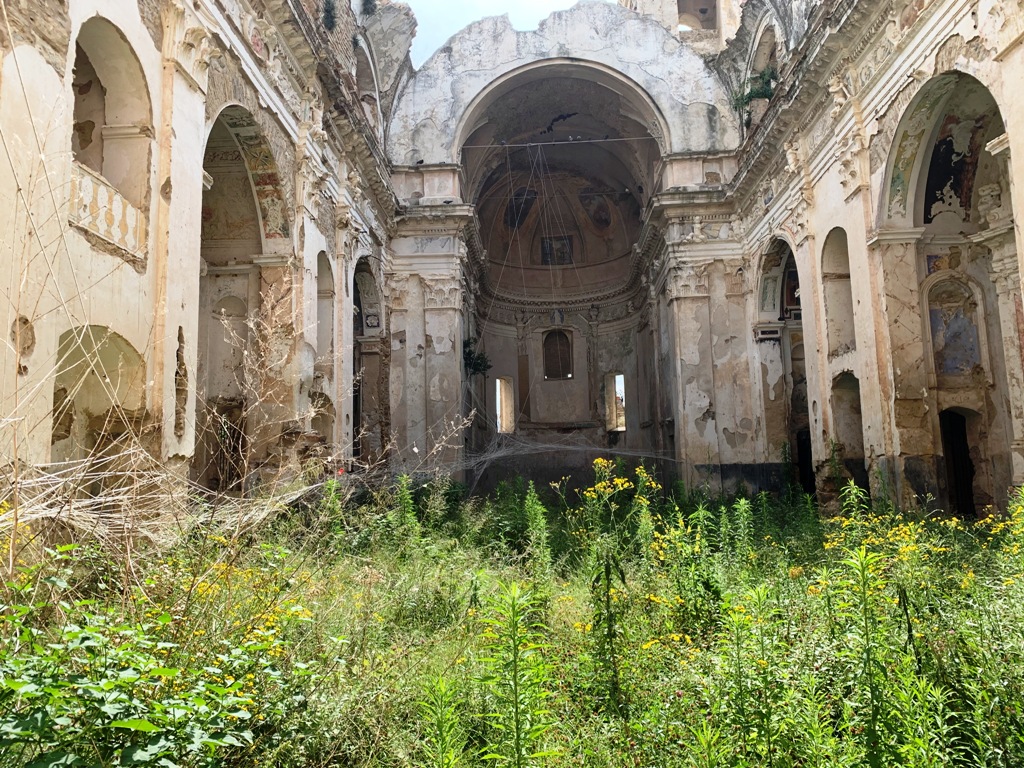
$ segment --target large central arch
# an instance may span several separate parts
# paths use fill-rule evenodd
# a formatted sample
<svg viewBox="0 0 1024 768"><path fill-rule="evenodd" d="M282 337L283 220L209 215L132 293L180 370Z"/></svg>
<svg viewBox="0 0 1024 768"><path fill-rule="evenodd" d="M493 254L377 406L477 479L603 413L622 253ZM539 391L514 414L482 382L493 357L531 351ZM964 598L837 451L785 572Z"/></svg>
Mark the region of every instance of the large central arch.
<svg viewBox="0 0 1024 768"><path fill-rule="evenodd" d="M460 163L459 152L468 134L474 132L473 117L490 99L500 98L506 83L527 76L547 77L546 68L572 65L587 69L586 78L619 91L655 121L648 128L659 135L665 154L712 151L737 147L740 134L727 89L693 48L680 41L655 20L607 3L582 3L566 11L554 13L535 30L524 32L514 30L507 16L484 19L455 34L406 84L395 106L389 127L389 154L397 166L425 163ZM621 40L630 40L630 55L624 55ZM637 55L637 50L653 53Z"/></svg>

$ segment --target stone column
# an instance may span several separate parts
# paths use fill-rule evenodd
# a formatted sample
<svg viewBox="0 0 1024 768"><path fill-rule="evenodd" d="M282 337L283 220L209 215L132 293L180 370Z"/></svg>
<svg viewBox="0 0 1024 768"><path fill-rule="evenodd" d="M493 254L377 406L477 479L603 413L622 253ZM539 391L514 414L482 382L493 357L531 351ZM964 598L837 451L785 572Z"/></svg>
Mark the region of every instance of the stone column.
<svg viewBox="0 0 1024 768"><path fill-rule="evenodd" d="M463 352L465 325L463 286L467 246L460 235L474 213L470 206L440 206L423 206L398 221L398 233L392 242L394 278L391 323L391 381L392 423L398 463L408 470L453 469L461 454L464 438L461 426L465 379Z"/></svg>
<svg viewBox="0 0 1024 768"><path fill-rule="evenodd" d="M876 351L880 381L880 406L883 413L890 411L889 425L884 438L884 475L892 479L895 487L889 490L900 504L909 506L928 495L938 497L935 437L932 432L926 359L919 287L921 282L919 245L924 229L880 231L868 244L873 276L882 284L877 286L880 303L875 308L876 326L882 328L877 337ZM873 487L879 482L872 474L872 492L878 494L888 489Z"/></svg>
<svg viewBox="0 0 1024 768"><path fill-rule="evenodd" d="M710 261L676 261L669 269L664 292L669 302L669 354L676 384L673 396L676 443L676 452L682 478L690 485L710 484L716 490L720 485L720 477L717 471L712 476L708 475L709 468L717 466L719 459L716 413L716 395L714 384L711 314L708 273Z"/></svg>
<svg viewBox="0 0 1024 768"><path fill-rule="evenodd" d="M154 285L153 407L162 415L162 454L177 472L187 473L187 457L194 453L196 439L199 319L196 309L199 302L200 268L197 258L201 247L201 212L204 189L210 180L202 168L207 135L205 109L210 61L222 56L204 23L187 3L169 2L162 5L164 63L161 106L161 123L157 128L160 146L156 159L160 194L156 202L153 224L153 251L151 263ZM179 327L182 352L179 360Z"/></svg>
<svg viewBox="0 0 1024 768"><path fill-rule="evenodd" d="M1010 430L1011 481L1014 486L1024 485L1024 365L1022 361L1022 349L1024 345L1024 308L1022 304L1021 279L1013 223L1006 223L999 227L985 231L970 240L983 245L990 251L991 265L991 274L996 290L1010 419Z"/></svg>
<svg viewBox="0 0 1024 768"><path fill-rule="evenodd" d="M431 466L452 467L461 455L463 444L462 406L464 382L463 347L462 285L460 276L432 276L421 278L423 287L425 344L424 361L424 373L426 381L426 401L425 405L427 444L432 454L428 459Z"/></svg>

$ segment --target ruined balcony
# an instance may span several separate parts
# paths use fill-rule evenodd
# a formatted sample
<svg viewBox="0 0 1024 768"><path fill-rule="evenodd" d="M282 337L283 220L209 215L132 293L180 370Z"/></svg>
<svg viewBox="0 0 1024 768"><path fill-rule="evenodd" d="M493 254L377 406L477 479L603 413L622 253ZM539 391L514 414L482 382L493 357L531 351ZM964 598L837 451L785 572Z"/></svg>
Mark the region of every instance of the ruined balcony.
<svg viewBox="0 0 1024 768"><path fill-rule="evenodd" d="M146 216L136 208L101 175L76 161L72 163L71 189L69 223L81 230L95 247L120 257L140 271L145 268L148 230Z"/></svg>

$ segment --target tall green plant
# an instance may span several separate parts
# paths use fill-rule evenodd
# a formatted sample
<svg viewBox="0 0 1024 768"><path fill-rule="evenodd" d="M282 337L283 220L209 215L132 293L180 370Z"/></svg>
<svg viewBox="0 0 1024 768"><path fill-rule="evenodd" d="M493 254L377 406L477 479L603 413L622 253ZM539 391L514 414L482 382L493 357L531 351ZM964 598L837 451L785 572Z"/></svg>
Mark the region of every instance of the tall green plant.
<svg viewBox="0 0 1024 768"><path fill-rule="evenodd" d="M467 741L467 731L460 713L460 701L457 689L453 683L441 675L428 684L424 690L424 698L419 704L425 731L424 742L424 768L458 768L461 764Z"/></svg>
<svg viewBox="0 0 1024 768"><path fill-rule="evenodd" d="M493 730L493 737L484 749L483 757L503 767L526 768L536 765L549 754L543 747L544 737L554 724L547 706L550 666L544 656L544 625L538 621L534 595L513 582L499 585L498 593L487 601L488 611L484 621L486 628L483 638L486 645L486 656L482 659L487 671L483 681L491 702L488 719Z"/></svg>
<svg viewBox="0 0 1024 768"><path fill-rule="evenodd" d="M523 504L527 527L527 547L528 565L534 593L539 603L546 603L552 592L554 578L546 511L537 494L532 480L528 486Z"/></svg>
<svg viewBox="0 0 1024 768"><path fill-rule="evenodd" d="M599 543L596 552L595 570L591 583L593 610L592 623L596 647L595 657L608 711L628 719L628 702L623 688L622 671L625 643L622 618L625 596L626 576L613 544L614 539L608 534Z"/></svg>
<svg viewBox="0 0 1024 768"><path fill-rule="evenodd" d="M850 654L859 666L855 679L867 702L858 727L869 765L875 768L888 764L883 723L886 711L885 692L885 669L883 657L885 646L881 625L883 614L878 600L887 583L881 574L885 557L862 546L851 552L843 562L847 573L845 584L847 595L846 605L848 625L848 636L851 642Z"/></svg>

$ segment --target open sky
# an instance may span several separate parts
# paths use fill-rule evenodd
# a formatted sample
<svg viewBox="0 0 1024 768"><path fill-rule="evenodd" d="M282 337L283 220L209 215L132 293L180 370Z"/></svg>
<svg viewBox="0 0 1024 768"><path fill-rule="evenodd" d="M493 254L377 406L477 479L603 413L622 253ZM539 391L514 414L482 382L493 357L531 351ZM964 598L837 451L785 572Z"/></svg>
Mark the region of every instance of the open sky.
<svg viewBox="0 0 1024 768"><path fill-rule="evenodd" d="M578 0L403 0L414 10L418 23L417 33L412 46L412 61L417 68L456 32L474 21L487 17L508 13L514 28L520 30L534 29L540 21L554 11L569 8ZM604 0L611 3L617 0Z"/></svg>

